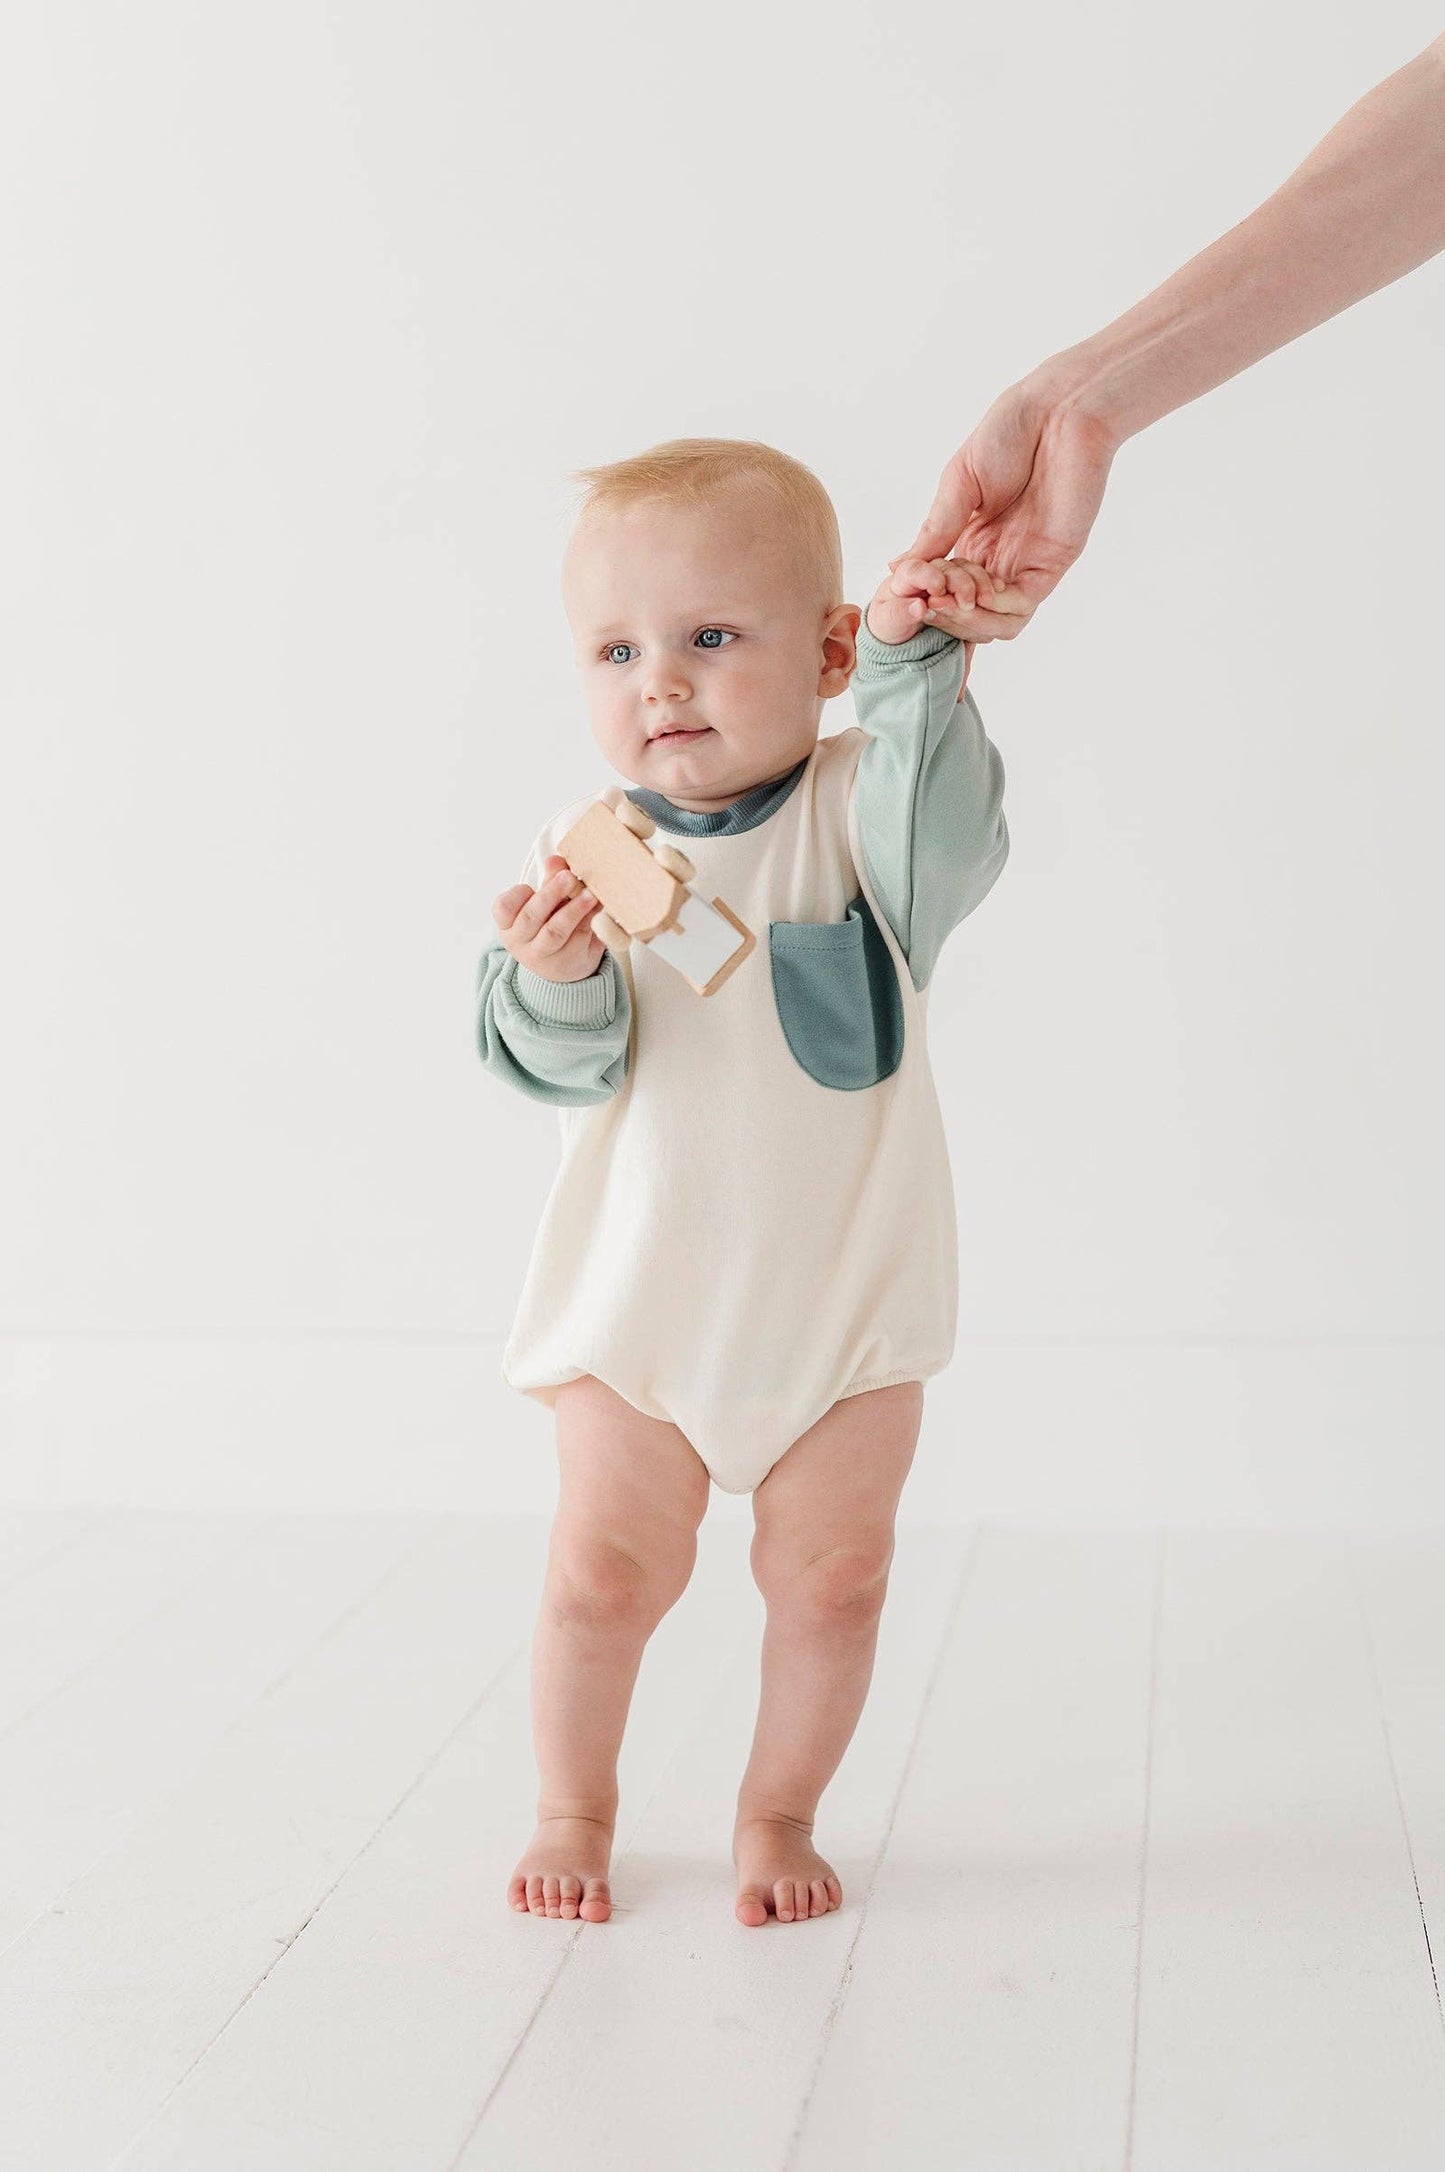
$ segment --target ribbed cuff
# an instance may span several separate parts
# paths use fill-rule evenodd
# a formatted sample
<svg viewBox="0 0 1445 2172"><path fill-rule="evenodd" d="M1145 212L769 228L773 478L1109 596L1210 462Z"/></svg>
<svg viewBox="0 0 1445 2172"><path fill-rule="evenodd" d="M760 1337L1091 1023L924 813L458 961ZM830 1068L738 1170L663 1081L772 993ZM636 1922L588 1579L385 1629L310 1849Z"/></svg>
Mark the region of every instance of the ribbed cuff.
<svg viewBox="0 0 1445 2172"><path fill-rule="evenodd" d="M521 1009L540 1024L592 1029L611 1022L615 1009L606 953L593 974L573 982L556 982L538 974L516 961L513 976L514 993Z"/></svg>
<svg viewBox="0 0 1445 2172"><path fill-rule="evenodd" d="M885 677L900 664L926 661L960 645L959 638L938 627L925 627L902 643L886 644L872 634L864 619L860 624L856 640L857 652L856 678L870 682Z"/></svg>

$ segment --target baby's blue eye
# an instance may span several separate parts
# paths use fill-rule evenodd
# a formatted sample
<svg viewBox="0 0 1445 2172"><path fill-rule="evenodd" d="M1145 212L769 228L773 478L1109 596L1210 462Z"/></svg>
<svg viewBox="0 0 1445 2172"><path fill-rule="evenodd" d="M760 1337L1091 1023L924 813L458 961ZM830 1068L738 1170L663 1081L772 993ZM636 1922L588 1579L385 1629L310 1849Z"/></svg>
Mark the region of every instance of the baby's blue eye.
<svg viewBox="0 0 1445 2172"><path fill-rule="evenodd" d="M720 636L723 642L729 642L738 638L736 634L726 629L711 626L701 629L695 639L702 641L708 635ZM630 650L631 644L619 641L608 645L603 654L609 662L614 661L617 650ZM715 654L719 644L711 641L708 646Z"/></svg>

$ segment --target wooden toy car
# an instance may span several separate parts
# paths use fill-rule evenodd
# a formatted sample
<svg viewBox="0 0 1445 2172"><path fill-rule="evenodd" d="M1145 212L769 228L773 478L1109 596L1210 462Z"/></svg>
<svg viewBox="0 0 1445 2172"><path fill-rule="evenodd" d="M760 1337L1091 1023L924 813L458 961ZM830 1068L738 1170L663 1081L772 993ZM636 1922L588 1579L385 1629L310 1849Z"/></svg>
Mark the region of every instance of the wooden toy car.
<svg viewBox="0 0 1445 2172"><path fill-rule="evenodd" d="M719 896L709 900L687 887L697 871L684 854L665 842L645 845L657 826L623 794L614 801L599 800L566 832L554 849L600 901L601 909L592 917L591 929L613 952L625 952L633 939L645 942L704 996L713 993L755 947L756 937Z"/></svg>

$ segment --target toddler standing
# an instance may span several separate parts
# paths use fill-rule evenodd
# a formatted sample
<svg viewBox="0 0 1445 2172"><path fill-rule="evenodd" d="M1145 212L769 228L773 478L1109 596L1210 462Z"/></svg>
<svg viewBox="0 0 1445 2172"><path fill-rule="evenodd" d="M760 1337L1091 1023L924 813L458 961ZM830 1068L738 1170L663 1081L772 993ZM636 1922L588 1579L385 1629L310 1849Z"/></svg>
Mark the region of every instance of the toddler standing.
<svg viewBox="0 0 1445 2172"><path fill-rule="evenodd" d="M753 952L705 999L642 941L614 954L591 930L599 906L554 849L592 800L621 801L618 786L576 798L540 831L518 882L493 902L497 930L478 973L478 1047L489 1071L560 1112L562 1150L501 1364L504 1380L554 1410L560 1488L531 1663L539 1822L508 1886L512 1906L539 1915L607 1919L618 1751L643 1648L690 1578L710 1484L753 1497L752 1569L766 1603L760 1708L732 1836L739 1922L799 1921L841 1905L840 1881L811 1839L816 1806L854 1732L870 1680L901 1492L919 1435L924 1381L951 1360L957 1316L957 1238L949 1159L925 1041L928 986L944 938L989 891L1007 857L1002 765L964 683L973 639L1012 632L1018 601L975 565L903 558L863 612L845 601L837 520L825 489L804 465L759 442L693 438L593 470L564 555L562 592L595 739L637 808L688 857L698 893L722 898L758 938ZM852 685L858 725L820 739L823 704Z"/></svg>

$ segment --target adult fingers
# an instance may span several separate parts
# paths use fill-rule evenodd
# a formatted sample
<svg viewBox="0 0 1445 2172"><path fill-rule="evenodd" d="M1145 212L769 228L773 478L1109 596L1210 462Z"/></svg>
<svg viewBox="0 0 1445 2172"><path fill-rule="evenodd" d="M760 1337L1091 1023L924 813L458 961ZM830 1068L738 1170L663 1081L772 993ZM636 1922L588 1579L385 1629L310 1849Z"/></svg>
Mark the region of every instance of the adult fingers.
<svg viewBox="0 0 1445 2172"><path fill-rule="evenodd" d="M986 575L986 584L978 584L977 590L979 601L990 610L1001 615L1018 615L1026 618L1032 614L1035 604L1021 585L1006 585L994 576Z"/></svg>
<svg viewBox="0 0 1445 2172"><path fill-rule="evenodd" d="M925 613L920 623L933 625L966 641L1010 640L1016 638L1028 621L1026 616L1016 613L1004 613L992 610L980 602L967 609L936 606Z"/></svg>
<svg viewBox="0 0 1445 2172"><path fill-rule="evenodd" d="M969 616L969 637L983 641L1015 639L1023 630L1032 614L1031 608L1027 615L1015 613L1006 614L979 605Z"/></svg>
<svg viewBox="0 0 1445 2172"><path fill-rule="evenodd" d="M966 445L953 454L942 471L933 500L907 555L930 558L946 556L954 547L970 519L979 509L982 499L979 483L966 457Z"/></svg>

